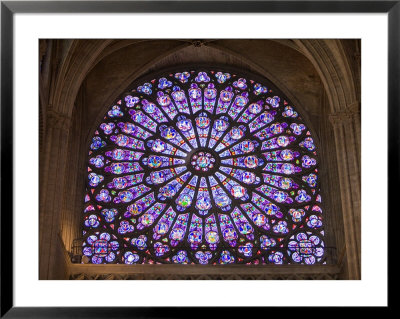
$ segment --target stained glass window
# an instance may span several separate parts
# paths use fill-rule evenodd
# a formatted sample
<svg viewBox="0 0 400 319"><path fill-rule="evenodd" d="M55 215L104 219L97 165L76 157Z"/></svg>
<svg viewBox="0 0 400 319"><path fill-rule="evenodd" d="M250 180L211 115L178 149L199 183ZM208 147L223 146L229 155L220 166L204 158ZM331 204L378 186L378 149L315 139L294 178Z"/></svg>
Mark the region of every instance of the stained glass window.
<svg viewBox="0 0 400 319"><path fill-rule="evenodd" d="M143 81L121 96L111 106L93 135L88 156L87 179L83 223L83 252L88 263L148 264L157 263L204 264L312 264L325 262L324 236L318 170L318 159L313 137L293 104L269 81L215 69L211 70L183 70Z"/></svg>

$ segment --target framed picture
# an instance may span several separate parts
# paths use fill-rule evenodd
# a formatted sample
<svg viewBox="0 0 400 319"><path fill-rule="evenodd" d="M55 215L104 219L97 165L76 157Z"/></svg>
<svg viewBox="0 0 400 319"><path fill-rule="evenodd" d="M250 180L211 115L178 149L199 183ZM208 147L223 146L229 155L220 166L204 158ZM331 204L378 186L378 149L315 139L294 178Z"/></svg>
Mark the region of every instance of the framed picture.
<svg viewBox="0 0 400 319"><path fill-rule="evenodd" d="M2 1L1 6L2 205L1 214L1 317L129 317L178 316L176 306L388 306L387 240L387 193L393 202L393 189L387 189L398 175L398 130L396 126L399 84L399 26L400 6L397 1L151 1L28 1ZM290 290L311 291L313 298L303 293L294 300L281 299ZM130 291L129 301L121 297L122 291ZM265 290L273 290L266 301ZM219 298L202 298L213 294Z"/></svg>

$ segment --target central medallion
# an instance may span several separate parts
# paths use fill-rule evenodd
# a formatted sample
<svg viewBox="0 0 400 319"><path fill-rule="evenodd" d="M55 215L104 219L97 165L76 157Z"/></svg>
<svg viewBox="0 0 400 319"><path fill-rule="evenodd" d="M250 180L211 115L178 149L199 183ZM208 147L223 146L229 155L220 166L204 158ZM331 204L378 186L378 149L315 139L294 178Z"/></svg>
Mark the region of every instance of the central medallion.
<svg viewBox="0 0 400 319"><path fill-rule="evenodd" d="M215 161L216 161L214 157L211 153L204 151L200 151L192 155L191 160L191 164L196 171L208 172L209 171L213 169L215 165Z"/></svg>

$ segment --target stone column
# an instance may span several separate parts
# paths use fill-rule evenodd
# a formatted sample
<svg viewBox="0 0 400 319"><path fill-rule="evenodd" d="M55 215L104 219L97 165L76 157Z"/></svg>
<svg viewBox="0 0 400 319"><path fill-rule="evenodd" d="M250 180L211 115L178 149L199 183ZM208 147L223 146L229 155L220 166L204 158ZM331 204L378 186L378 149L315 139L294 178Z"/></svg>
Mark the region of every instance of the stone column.
<svg viewBox="0 0 400 319"><path fill-rule="evenodd" d="M73 241L82 236L84 200L86 180L88 173L86 165L88 158L87 131L86 126L94 123L87 119L87 110L84 96L85 91L81 90L78 94L75 103L74 109L72 115L72 121L69 132L68 159L66 166L67 175L64 182L65 188L69 190L64 198L60 222L60 228L61 238L66 250L72 251Z"/></svg>
<svg viewBox="0 0 400 319"><path fill-rule="evenodd" d="M42 169L40 173L39 226L39 279L62 279L64 270L64 263L63 252L60 248L59 232L60 228L60 214L64 195L68 190L64 188L65 170L67 159L67 148L71 119L66 115L50 109L47 113L44 144L40 158L42 162L40 166Z"/></svg>
<svg viewBox="0 0 400 319"><path fill-rule="evenodd" d="M344 111L330 114L329 118L334 128L337 157L337 163L339 175L343 217L346 247L346 252L348 272L348 279L361 279L361 162L360 158L361 154L361 132L360 103L356 102L351 105Z"/></svg>

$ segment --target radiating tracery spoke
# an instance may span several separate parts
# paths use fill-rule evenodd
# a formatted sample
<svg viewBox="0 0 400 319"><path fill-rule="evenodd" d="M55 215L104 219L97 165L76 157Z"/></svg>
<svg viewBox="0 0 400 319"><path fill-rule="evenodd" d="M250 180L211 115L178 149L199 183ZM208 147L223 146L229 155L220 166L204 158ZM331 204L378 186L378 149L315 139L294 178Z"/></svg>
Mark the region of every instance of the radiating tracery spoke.
<svg viewBox="0 0 400 319"><path fill-rule="evenodd" d="M295 109L281 93L265 80L255 80L219 70L197 71L190 70L168 74L164 77L143 81L121 96L105 115L90 145L87 176L87 194L85 195L83 261L91 263L172 263L227 264L233 263L256 264L325 263L324 235L316 149L310 132Z"/></svg>

